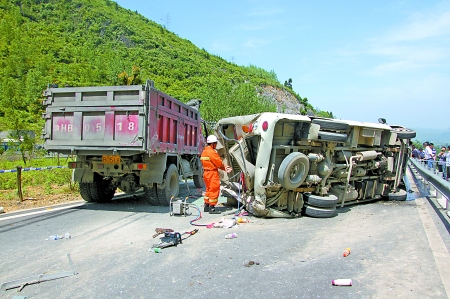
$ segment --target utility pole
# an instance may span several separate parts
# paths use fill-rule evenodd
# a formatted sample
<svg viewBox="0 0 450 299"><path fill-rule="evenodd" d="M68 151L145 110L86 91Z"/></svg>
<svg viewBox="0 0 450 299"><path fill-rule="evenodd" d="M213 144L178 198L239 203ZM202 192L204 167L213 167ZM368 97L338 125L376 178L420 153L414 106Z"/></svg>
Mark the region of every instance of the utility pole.
<svg viewBox="0 0 450 299"><path fill-rule="evenodd" d="M167 14L166 17L166 29L169 30L170 24L170 14Z"/></svg>
<svg viewBox="0 0 450 299"><path fill-rule="evenodd" d="M166 28L165 29L169 30L170 22L170 14L167 14L165 20L162 18L161 17L160 21L163 22L165 21L165 25L162 25Z"/></svg>

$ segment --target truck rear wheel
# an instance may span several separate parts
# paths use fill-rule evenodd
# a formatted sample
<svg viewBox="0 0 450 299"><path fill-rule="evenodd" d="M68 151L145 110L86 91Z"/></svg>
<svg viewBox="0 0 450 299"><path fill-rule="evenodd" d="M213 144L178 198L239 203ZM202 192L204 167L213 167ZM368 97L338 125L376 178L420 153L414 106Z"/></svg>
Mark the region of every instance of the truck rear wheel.
<svg viewBox="0 0 450 299"><path fill-rule="evenodd" d="M167 169L164 175L164 188L157 188L157 197L160 205L169 206L171 197L177 197L179 193L179 176L177 167L172 163Z"/></svg>
<svg viewBox="0 0 450 299"><path fill-rule="evenodd" d="M337 216L337 213L336 208L320 208L311 206L307 204L304 204L303 211L304 214L311 217L318 218L331 218Z"/></svg>
<svg viewBox="0 0 450 299"><path fill-rule="evenodd" d="M393 193L393 192L388 194L388 198L389 200L398 201L405 201L407 198L407 192L405 190L401 189L400 188L397 192Z"/></svg>
<svg viewBox="0 0 450 299"><path fill-rule="evenodd" d="M80 182L79 184L79 188L80 194L83 199L88 202L94 202L93 198L91 196L90 192L91 184L93 183Z"/></svg>
<svg viewBox="0 0 450 299"><path fill-rule="evenodd" d="M338 201L338 200L337 196L331 194L327 196L321 196L315 195L308 193L304 193L305 199L305 203L309 204L311 206L322 208L335 208Z"/></svg>
<svg viewBox="0 0 450 299"><path fill-rule="evenodd" d="M157 196L156 184L152 184L151 187L144 186L144 197L145 201L152 205L159 205L159 202Z"/></svg>
<svg viewBox="0 0 450 299"><path fill-rule="evenodd" d="M96 202L103 203L111 201L115 193L116 189L110 178L106 180L102 177L98 175L94 175L94 181L90 186L90 190L91 198Z"/></svg>

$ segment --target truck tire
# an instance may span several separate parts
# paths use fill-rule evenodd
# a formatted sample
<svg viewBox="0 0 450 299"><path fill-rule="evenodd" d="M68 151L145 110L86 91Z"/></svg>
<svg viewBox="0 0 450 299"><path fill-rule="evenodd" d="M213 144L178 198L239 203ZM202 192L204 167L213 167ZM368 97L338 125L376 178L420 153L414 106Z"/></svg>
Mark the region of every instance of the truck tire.
<svg viewBox="0 0 450 299"><path fill-rule="evenodd" d="M336 196L331 194L327 196L322 196L314 195L309 193L305 193L304 196L305 203L306 203L311 206L322 208L335 208L337 204L338 200L338 196L337 198Z"/></svg>
<svg viewBox="0 0 450 299"><path fill-rule="evenodd" d="M397 133L397 138L402 139L412 139L416 137L416 131L406 128L399 126L390 126L392 127L394 132Z"/></svg>
<svg viewBox="0 0 450 299"><path fill-rule="evenodd" d="M159 205L159 202L157 196L156 184L152 184L151 187L144 186L144 195L143 197L145 201L152 205Z"/></svg>
<svg viewBox="0 0 450 299"><path fill-rule="evenodd" d="M281 186L289 190L295 189L303 183L308 174L309 168L309 158L305 155L298 152L294 152L287 155L280 165L278 173L278 180Z"/></svg>
<svg viewBox="0 0 450 299"><path fill-rule="evenodd" d="M96 202L103 203L110 202L114 196L116 189L116 187L112 184L111 179L105 180L101 176L97 175L94 175L94 181L90 186L90 190L91 198Z"/></svg>
<svg viewBox="0 0 450 299"><path fill-rule="evenodd" d="M171 165L167 168L163 179L165 183L163 188L157 188L157 197L160 205L169 206L171 197L177 197L179 193L179 176L177 167L173 164L169 164Z"/></svg>
<svg viewBox="0 0 450 299"><path fill-rule="evenodd" d="M337 216L337 213L336 208L320 208L311 206L307 204L304 204L303 211L304 215L316 218L331 218Z"/></svg>
<svg viewBox="0 0 450 299"><path fill-rule="evenodd" d="M203 188L205 187L205 183L202 175L194 175L193 177L194 185L198 188Z"/></svg>
<svg viewBox="0 0 450 299"><path fill-rule="evenodd" d="M388 196L388 200L399 201L405 201L407 198L407 192L405 190L401 189L397 192L393 193L389 193Z"/></svg>
<svg viewBox="0 0 450 299"><path fill-rule="evenodd" d="M320 129L327 130L346 131L349 129L349 124L337 121L326 120L320 119L314 119L313 118L312 123L321 125L320 126Z"/></svg>
<svg viewBox="0 0 450 299"><path fill-rule="evenodd" d="M80 181L79 186L80 194L83 199L87 202L94 202L94 200L92 198L90 193L91 183L81 182Z"/></svg>
<svg viewBox="0 0 450 299"><path fill-rule="evenodd" d="M323 141L327 141L344 142L346 141L348 137L347 134L341 133L335 133L331 132L319 131L318 134L319 139Z"/></svg>

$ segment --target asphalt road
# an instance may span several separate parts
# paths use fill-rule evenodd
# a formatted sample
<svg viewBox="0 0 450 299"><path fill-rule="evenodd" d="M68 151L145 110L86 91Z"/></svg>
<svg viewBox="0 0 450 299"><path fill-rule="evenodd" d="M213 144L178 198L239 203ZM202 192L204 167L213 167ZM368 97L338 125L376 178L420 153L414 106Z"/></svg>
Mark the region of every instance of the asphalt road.
<svg viewBox="0 0 450 299"><path fill-rule="evenodd" d="M73 206L6 214L0 216L0 284L45 273L58 273L71 270L67 254L71 257L76 275L24 286L19 293L19 288L0 291L0 298L12 298L17 295L32 298L293 298L448 298L448 277L450 269L446 261L450 262L448 230L434 213L433 205L416 191L411 195L415 200L400 202L381 201L339 209L339 216L328 219L318 219L306 217L295 219L263 219L250 217L251 222L229 229L199 227L200 231L176 247L164 248L160 254L149 250L160 238L152 238L156 228L169 228L182 232L195 229L189 222L198 214L191 207L192 216L169 216L169 208L149 206L135 199L118 199L109 204L79 203ZM331 280L349 277L353 282L352 287L332 286ZM206 214L197 223L203 224L220 221L223 216ZM50 235L63 235L70 233L71 239L48 240ZM225 239L224 235L237 232L237 239ZM342 253L348 246L352 254L343 258Z"/></svg>

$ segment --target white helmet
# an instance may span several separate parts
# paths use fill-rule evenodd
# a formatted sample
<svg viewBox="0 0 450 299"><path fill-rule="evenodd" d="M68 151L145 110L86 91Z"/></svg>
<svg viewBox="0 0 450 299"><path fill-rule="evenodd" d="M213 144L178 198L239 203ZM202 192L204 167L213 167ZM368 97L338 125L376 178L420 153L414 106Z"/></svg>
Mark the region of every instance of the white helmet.
<svg viewBox="0 0 450 299"><path fill-rule="evenodd" d="M217 143L218 141L217 137L214 135L209 135L207 138L207 144L213 143Z"/></svg>

